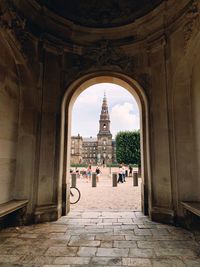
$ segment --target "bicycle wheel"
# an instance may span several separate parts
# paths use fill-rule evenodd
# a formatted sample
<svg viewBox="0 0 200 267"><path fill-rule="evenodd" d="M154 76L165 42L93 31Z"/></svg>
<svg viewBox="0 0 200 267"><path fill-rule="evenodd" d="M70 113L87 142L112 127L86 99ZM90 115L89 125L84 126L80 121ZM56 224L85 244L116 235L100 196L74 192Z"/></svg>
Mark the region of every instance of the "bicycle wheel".
<svg viewBox="0 0 200 267"><path fill-rule="evenodd" d="M74 187L70 187L70 204L76 204L80 199L81 194L78 188Z"/></svg>

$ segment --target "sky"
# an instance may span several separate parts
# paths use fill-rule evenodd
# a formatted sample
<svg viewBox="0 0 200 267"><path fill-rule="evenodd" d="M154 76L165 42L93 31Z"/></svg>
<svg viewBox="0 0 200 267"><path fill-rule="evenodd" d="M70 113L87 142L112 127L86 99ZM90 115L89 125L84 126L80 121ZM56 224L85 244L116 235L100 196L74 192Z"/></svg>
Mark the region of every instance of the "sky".
<svg viewBox="0 0 200 267"><path fill-rule="evenodd" d="M109 83L99 83L101 84L92 85L82 92L76 100L73 107L72 114L72 136L80 134L83 137L96 137L98 133L99 129L99 122L102 104L104 93L105 92L107 100L109 112L111 123L111 132L114 138L116 136L117 132L126 130L131 131L139 129L139 111L138 106L133 96L125 89L121 86Z"/></svg>

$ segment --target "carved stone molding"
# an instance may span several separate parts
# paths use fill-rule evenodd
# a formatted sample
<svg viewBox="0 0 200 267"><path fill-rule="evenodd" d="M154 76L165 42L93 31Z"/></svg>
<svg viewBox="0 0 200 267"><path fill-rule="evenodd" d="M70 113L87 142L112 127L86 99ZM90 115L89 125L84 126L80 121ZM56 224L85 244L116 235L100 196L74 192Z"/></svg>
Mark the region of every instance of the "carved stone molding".
<svg viewBox="0 0 200 267"><path fill-rule="evenodd" d="M138 66L138 58L135 56L130 56L125 53L120 47L116 47L112 45L109 41L105 40L97 44L96 46L83 48L82 50L82 54L66 53L66 59L65 57L66 65L65 63L67 77L70 79L76 78L76 76L82 73L98 70L107 70L111 69L113 70L120 71L127 74L133 74Z"/></svg>
<svg viewBox="0 0 200 267"><path fill-rule="evenodd" d="M186 23L185 23L183 28L185 44L185 49L187 49L190 40L196 31L197 32L199 29L199 7L198 0L194 0L189 8L189 9L186 15Z"/></svg>

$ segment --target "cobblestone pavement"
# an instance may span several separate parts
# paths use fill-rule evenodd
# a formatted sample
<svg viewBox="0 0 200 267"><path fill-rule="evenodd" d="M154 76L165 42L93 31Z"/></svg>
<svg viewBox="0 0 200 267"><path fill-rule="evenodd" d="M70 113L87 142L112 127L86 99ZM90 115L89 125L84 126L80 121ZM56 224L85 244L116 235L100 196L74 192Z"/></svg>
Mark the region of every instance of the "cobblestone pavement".
<svg viewBox="0 0 200 267"><path fill-rule="evenodd" d="M123 266L158 267L180 267L184 266L193 267L200 267L200 235L196 235L196 241L194 234L181 228L166 225L152 222L140 212L121 211L91 211L87 212L81 211L77 212L73 211L67 216L60 218L57 222L47 223L23 227L3 229L0 233L0 266L20 266L29 267L33 266L54 267L62 266L69 267L76 266L82 267L86 266L103 267Z"/></svg>
<svg viewBox="0 0 200 267"><path fill-rule="evenodd" d="M118 183L118 187L112 187L112 179L109 168L102 168L102 174L99 179L99 182L97 183L97 187L92 187L92 183L85 178L81 178L77 179L77 186L81 193L81 197L80 201L76 204L71 206L71 210L75 211L78 210L102 210L106 211L117 210L121 210L125 211L129 210L140 211L141 209L141 179L139 179L138 187L133 187L133 178L130 177L126 178L126 182L122 184L123 183ZM113 168L112 171L116 171L118 170Z"/></svg>

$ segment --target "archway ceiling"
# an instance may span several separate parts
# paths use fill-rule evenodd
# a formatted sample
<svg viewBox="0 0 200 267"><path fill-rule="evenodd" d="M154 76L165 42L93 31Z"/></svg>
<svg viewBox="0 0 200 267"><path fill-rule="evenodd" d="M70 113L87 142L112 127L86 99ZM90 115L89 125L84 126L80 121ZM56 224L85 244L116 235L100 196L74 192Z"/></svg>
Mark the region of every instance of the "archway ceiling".
<svg viewBox="0 0 200 267"><path fill-rule="evenodd" d="M65 18L73 22L78 25L90 27L100 28L104 28L115 27L125 25L130 23L142 16L143 16L152 10L164 0L58 0L36 0L42 5L43 5L53 12L60 16Z"/></svg>

